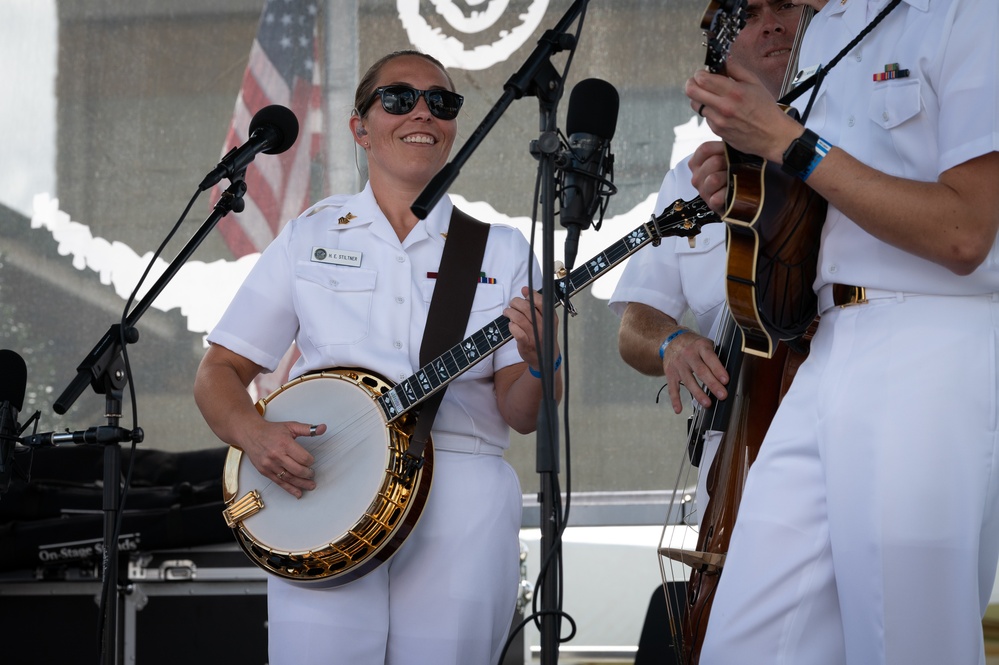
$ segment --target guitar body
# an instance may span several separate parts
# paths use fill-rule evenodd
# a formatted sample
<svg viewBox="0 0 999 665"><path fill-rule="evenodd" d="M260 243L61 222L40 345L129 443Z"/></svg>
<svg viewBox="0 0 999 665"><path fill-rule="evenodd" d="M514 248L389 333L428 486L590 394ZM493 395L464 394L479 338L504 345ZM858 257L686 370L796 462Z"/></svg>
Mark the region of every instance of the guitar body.
<svg viewBox="0 0 999 665"><path fill-rule="evenodd" d="M433 469L432 445L425 447L423 466L409 478L402 472L403 458L416 419L408 414L390 423L374 400L392 385L374 373L350 369L335 369L296 378L258 402L257 408L267 421L295 421L328 425L322 437L301 437L296 440L314 456L316 489L297 499L257 471L241 451L231 447L225 463L223 488L226 519L242 549L256 565L283 579L315 587L337 587L359 578L390 559L416 525L429 495Z"/></svg>
<svg viewBox="0 0 999 665"><path fill-rule="evenodd" d="M745 352L771 358L778 341L793 343L804 335L817 315L817 299L812 287L816 276L819 242L827 208L826 201L799 179L784 173L779 167L760 158L744 154L726 146L730 177L726 212L723 216L728 231L727 298L733 316L743 331Z"/></svg>

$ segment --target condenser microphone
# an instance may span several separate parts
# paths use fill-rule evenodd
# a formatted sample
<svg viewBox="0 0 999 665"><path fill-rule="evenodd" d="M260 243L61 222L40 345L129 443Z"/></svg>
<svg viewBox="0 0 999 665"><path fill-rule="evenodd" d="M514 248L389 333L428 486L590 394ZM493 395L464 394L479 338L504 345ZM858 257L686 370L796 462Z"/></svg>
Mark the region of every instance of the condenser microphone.
<svg viewBox="0 0 999 665"><path fill-rule="evenodd" d="M4 348L0 353L0 489L6 488L11 475L13 452L16 444L19 427L16 420L23 405L27 375L25 362L21 356L13 351Z"/></svg>
<svg viewBox="0 0 999 665"><path fill-rule="evenodd" d="M574 262L580 231L590 226L597 211L603 212L608 197L617 191L613 184L613 156L610 152L610 142L615 132L619 107L619 95L614 86L602 79L587 79L578 83L571 92L567 116L568 149L563 162L560 193L560 224L567 229L565 264L571 270Z"/></svg>
<svg viewBox="0 0 999 665"><path fill-rule="evenodd" d="M233 149L225 155L216 167L207 174L199 186L201 192L211 188L223 178L232 179L249 165L258 153L279 154L289 149L296 141L299 130L298 120L291 110L281 105L270 105L258 111L253 117L249 126L249 138L243 145Z"/></svg>

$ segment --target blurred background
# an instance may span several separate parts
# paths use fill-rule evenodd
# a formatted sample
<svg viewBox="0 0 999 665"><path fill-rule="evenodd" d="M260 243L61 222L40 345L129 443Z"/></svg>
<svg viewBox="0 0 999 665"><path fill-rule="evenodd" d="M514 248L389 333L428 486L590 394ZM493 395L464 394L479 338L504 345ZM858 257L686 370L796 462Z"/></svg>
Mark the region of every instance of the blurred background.
<svg viewBox="0 0 999 665"><path fill-rule="evenodd" d="M418 48L445 60L464 98L457 149L496 103L545 30L555 26L571 4L566 0L467 2L390 1L275 2L262 17L263 0L4 0L0 5L0 137L0 346L19 352L27 362L29 383L23 413L41 410L40 430L80 429L104 423L104 397L88 389L65 416L56 416L51 405L74 377L78 365L122 311L143 270L205 175L226 150L244 141L251 116L266 103L282 103L294 109L304 127L279 184L253 181L256 168L270 169L280 158L261 155L250 168L248 211L225 218L139 323L140 341L128 347L145 447L185 451L219 445L194 406L190 387L204 347L203 340L254 258L282 223L328 192L355 191L365 183L363 156L356 154L346 127L357 79L370 63L391 49ZM567 94L579 80L596 76L614 84L622 97L613 148L617 194L612 197L601 231L583 231L577 266L649 219L662 177L669 168L678 127L690 129L691 113L681 85L700 62L702 0L619 0L591 3L565 84ZM655 399L661 383L638 375L620 361L616 343L617 318L605 306L618 272L606 275L576 299L566 362L570 369L569 432L574 491L664 490L683 437L683 419ZM479 218L516 225L530 234L537 163L528 150L540 131L537 98L525 97L513 103L465 165L451 190ZM201 196L162 258L168 263L208 216L219 192ZM509 452L527 494L535 489L533 437L522 437ZM267 194L283 204L270 219L238 223L232 218L252 216ZM286 86L259 83L267 66L294 80ZM281 39L292 35L299 50L282 55ZM559 128L564 131L568 93L559 105ZM552 61L561 73L568 55L559 54ZM563 229L557 227L556 254L561 256ZM287 30L274 34L268 13Z"/></svg>
<svg viewBox="0 0 999 665"><path fill-rule="evenodd" d="M205 339L262 247L309 203L330 193L357 191L366 181L364 158L354 148L347 126L358 78L375 59L392 50L416 48L444 61L465 99L454 155L504 93L504 86L573 3L564 0L1 0L0 13L0 348L17 351L27 364L28 385L21 420L39 410L39 431L78 430L105 424L104 395L85 389L65 415L56 415L52 405L76 376L78 366L112 324L121 320L127 299L204 176L229 149L245 141L252 114L271 102L292 107L303 128L294 148L279 156L259 155L248 171L248 207L218 225L138 323L139 341L128 348L139 421L131 422L132 400L126 396L122 426L144 428L142 448L170 453L222 448L203 421L190 393ZM686 419L655 399L662 382L640 376L622 363L617 352L617 317L605 306L620 273L618 268L575 297L564 366L569 370L568 427L561 426L562 486L575 494L566 551L566 607L580 622L579 650L594 658L610 644L617 658L634 653L649 597L661 580L655 550L682 454ZM600 77L617 87L621 102L612 146L616 187L601 229L583 230L576 267L649 220L663 175L704 133L682 92L682 84L704 58L700 22L705 0L591 1L565 82L557 123L563 133L570 91L582 79ZM511 224L531 235L538 163L529 150L541 130L538 100L529 96L513 102L465 165L449 192L463 209L487 222ZM531 549L524 576L533 580L538 564L536 438L516 435L507 458L517 469L525 497L524 541ZM208 217L220 193L204 192L144 283L147 289ZM262 395L284 382L279 372L255 387ZM570 64L568 52L551 58L559 74ZM556 227L556 258L561 257L565 231Z"/></svg>

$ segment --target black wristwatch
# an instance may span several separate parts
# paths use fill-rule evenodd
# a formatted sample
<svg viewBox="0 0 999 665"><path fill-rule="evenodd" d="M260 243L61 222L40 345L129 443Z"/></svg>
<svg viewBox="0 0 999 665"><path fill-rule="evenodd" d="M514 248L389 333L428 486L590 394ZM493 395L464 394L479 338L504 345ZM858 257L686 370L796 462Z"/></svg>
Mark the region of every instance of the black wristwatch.
<svg viewBox="0 0 999 665"><path fill-rule="evenodd" d="M832 147L829 143L820 138L815 132L805 129L803 134L792 142L783 154L782 170L790 175L806 180L813 170Z"/></svg>

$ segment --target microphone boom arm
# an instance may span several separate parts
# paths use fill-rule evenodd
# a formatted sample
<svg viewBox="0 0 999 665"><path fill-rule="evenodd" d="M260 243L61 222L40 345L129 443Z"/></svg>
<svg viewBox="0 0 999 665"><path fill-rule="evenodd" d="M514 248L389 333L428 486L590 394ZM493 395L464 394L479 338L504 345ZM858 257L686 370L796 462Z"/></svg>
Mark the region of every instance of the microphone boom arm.
<svg viewBox="0 0 999 665"><path fill-rule="evenodd" d="M460 170L502 116L513 101L529 94L544 98L561 91L559 76L550 61L552 55L567 49L575 49L575 37L567 32L569 28L588 4L588 0L576 0L553 29L546 31L531 54L522 66L505 84L503 94L450 162L444 166L426 186L411 206L411 210L419 219L425 219L460 174Z"/></svg>
<svg viewBox="0 0 999 665"><path fill-rule="evenodd" d="M171 262L165 271L125 318L125 343L134 343L138 338L134 326L197 248L211 232L219 221L232 210L240 210L243 203L242 198L246 190L246 183L241 178L233 180L198 231ZM114 323L77 368L77 375L56 400L53 407L57 414L66 414L88 385L93 385L95 392L104 393L104 388L101 376L113 362L113 358L120 352L119 344L120 336L119 324Z"/></svg>

